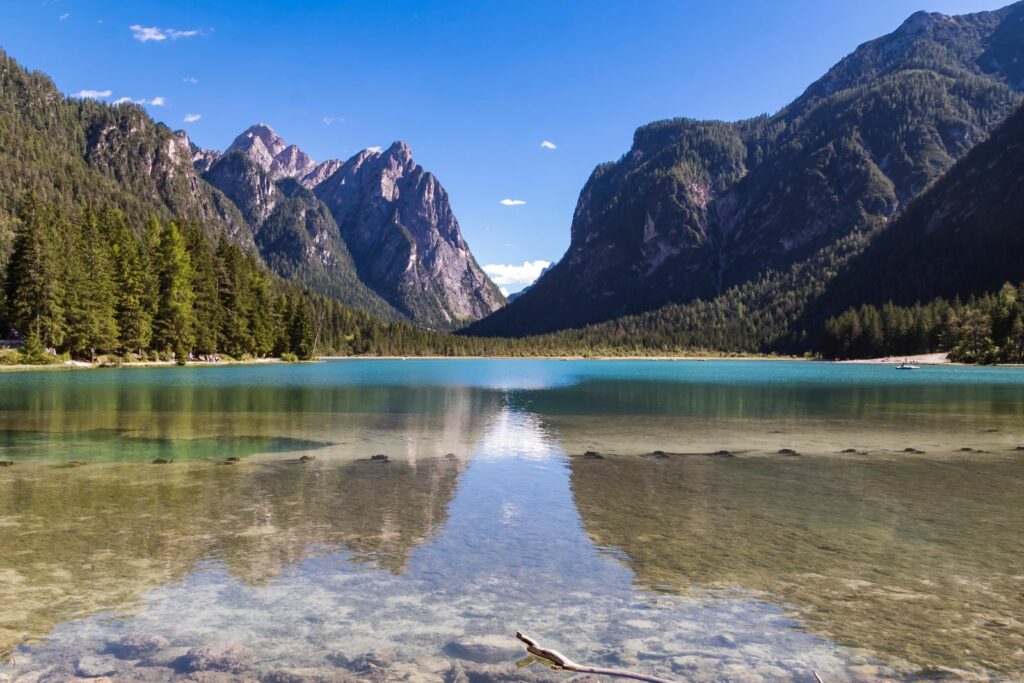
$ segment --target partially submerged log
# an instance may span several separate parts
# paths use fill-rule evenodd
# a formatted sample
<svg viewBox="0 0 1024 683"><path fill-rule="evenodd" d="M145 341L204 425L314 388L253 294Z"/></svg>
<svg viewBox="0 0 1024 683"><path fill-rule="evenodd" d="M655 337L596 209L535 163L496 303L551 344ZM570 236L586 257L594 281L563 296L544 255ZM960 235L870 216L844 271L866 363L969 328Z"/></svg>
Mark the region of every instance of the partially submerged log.
<svg viewBox="0 0 1024 683"><path fill-rule="evenodd" d="M540 660L552 669L611 676L655 683L675 683L670 680L636 672L625 670L590 666L577 663L567 657L558 651L540 646L536 641L521 632L517 632L516 637L525 644L528 652L536 658Z"/></svg>

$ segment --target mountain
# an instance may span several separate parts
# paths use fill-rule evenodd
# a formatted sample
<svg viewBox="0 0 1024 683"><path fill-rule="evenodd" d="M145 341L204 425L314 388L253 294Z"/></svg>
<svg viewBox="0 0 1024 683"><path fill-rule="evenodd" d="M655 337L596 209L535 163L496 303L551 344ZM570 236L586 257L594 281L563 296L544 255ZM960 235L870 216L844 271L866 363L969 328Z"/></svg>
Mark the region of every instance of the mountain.
<svg viewBox="0 0 1024 683"><path fill-rule="evenodd" d="M914 14L893 33L860 46L779 113L734 123L680 119L653 123L636 130L632 147L619 161L598 166L582 190L572 223L570 247L555 267L507 307L469 328L469 334L522 335L578 326L697 300L713 301L731 291L822 260L822 253L877 231L1009 115L1019 101L1024 53L1024 3L994 11L954 17L925 13Z"/></svg>
<svg viewBox="0 0 1024 683"><path fill-rule="evenodd" d="M141 107L133 104L109 105L92 100L64 98L46 75L26 70L4 52L0 50L0 263L5 255L11 234L16 203L30 191L39 199L65 209L87 203L109 203L124 211L129 219L140 226L151 217L195 220L214 238L223 231L246 250L255 250L251 229L233 203L199 177L192 165L192 146L186 134L153 121Z"/></svg>
<svg viewBox="0 0 1024 683"><path fill-rule="evenodd" d="M816 321L855 305L893 303L905 305L941 298L965 298L998 290L1006 282L1024 282L1024 108L1021 108L908 207L895 222L885 228L834 280L807 312L808 321Z"/></svg>
<svg viewBox="0 0 1024 683"><path fill-rule="evenodd" d="M343 164L340 169L314 188L315 194L330 210L353 256L361 278L388 301L419 323L443 329L458 327L496 311L504 302L504 297L477 264L463 238L444 189L435 177L414 161L409 146L399 140L383 151L364 150Z"/></svg>
<svg viewBox="0 0 1024 683"><path fill-rule="evenodd" d="M318 164L295 145L289 145L266 124L256 124L238 136L223 153L198 150L191 157L205 179L232 200L251 227L261 255L275 272L349 304L359 306L388 318L405 317L432 328L453 329L488 315L505 303L502 295L482 271L467 247L441 184L413 160L409 146L398 141L384 153L365 150L346 162L329 160Z"/></svg>

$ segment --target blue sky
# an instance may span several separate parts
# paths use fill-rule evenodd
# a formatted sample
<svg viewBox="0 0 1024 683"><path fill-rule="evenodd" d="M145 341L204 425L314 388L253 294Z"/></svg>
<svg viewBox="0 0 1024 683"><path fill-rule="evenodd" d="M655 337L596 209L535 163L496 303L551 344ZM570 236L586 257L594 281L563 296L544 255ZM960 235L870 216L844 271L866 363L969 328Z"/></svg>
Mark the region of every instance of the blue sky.
<svg viewBox="0 0 1024 683"><path fill-rule="evenodd" d="M0 45L25 66L47 72L65 93L110 91L107 102L123 97L146 100L152 116L188 133L199 146L222 149L249 124L263 121L318 160L349 157L361 149L403 139L411 145L416 159L444 183L465 236L481 265L506 265L504 285L514 292L543 262L557 260L568 246L570 223L580 189L596 164L618 158L628 149L634 128L653 120L677 116L730 120L777 110L859 44L892 30L919 8L952 14L998 8L1004 1L933 0L733 2L582 0L575 2L386 2L379 0L340 2L100 2L88 0L5 2Z"/></svg>

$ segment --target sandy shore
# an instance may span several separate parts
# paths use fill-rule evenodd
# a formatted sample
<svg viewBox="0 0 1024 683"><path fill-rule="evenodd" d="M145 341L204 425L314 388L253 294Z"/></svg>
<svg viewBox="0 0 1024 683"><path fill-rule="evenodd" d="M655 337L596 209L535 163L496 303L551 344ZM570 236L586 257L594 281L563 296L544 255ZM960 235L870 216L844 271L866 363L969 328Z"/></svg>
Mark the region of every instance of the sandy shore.
<svg viewBox="0 0 1024 683"><path fill-rule="evenodd" d="M842 363L861 364L897 364L905 360L918 365L938 365L951 363L947 353L936 353L907 356L892 356L868 359L858 359L842 361Z"/></svg>

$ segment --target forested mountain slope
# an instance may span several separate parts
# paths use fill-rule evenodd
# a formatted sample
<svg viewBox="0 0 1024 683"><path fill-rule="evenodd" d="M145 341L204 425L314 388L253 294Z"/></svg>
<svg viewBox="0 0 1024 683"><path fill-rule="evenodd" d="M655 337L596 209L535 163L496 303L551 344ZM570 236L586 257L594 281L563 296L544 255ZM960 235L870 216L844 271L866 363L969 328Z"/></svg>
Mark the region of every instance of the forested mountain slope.
<svg viewBox="0 0 1024 683"><path fill-rule="evenodd" d="M637 130L631 150L617 162L598 166L581 192L572 226L571 244L565 256L525 294L497 313L469 328L469 334L518 335L576 326L654 309L667 303L714 302L720 297L739 300L733 292L772 289L764 284L795 268L806 272L823 259L838 268L832 257L881 227L1000 123L1021 100L1020 64L1024 62L1024 3L1000 10L956 17L917 12L893 33L862 45L778 114L732 123L680 119L654 123ZM829 271L813 271L814 278L829 278Z"/></svg>

